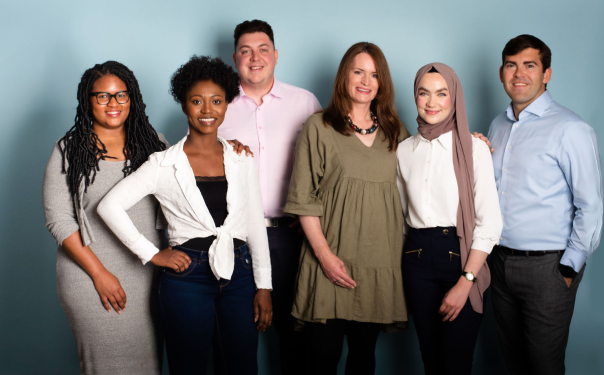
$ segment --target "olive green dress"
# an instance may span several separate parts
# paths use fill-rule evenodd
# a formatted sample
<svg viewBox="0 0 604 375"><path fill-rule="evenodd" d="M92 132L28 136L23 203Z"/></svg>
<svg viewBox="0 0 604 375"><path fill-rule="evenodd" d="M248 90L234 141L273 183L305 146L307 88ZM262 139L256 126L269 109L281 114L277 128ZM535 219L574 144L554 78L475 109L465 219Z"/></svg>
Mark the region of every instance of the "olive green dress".
<svg viewBox="0 0 604 375"><path fill-rule="evenodd" d="M303 243L292 315L300 321L325 323L327 319L341 319L353 321L387 324L393 329L406 327L407 313L404 295L401 261L403 249L403 220L401 203L396 181L397 177L397 163L396 152L389 152L387 140L379 128L374 143L369 148L355 135L346 136L337 132L330 126L325 126L320 113L312 116L308 119L297 141L294 167L284 212L291 215L318 216L327 242L332 252L344 262L348 275L357 283L357 287L352 290L334 285L324 274L307 239ZM404 127L399 142L410 135Z"/></svg>

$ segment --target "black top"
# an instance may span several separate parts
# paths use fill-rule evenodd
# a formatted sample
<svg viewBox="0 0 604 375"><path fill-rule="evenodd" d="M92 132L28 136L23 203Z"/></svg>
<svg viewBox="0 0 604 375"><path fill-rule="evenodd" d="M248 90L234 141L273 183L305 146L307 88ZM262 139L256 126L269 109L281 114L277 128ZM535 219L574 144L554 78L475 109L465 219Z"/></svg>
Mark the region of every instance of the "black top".
<svg viewBox="0 0 604 375"><path fill-rule="evenodd" d="M196 176L196 183L202 195L206 205L214 221L216 227L222 226L228 214L226 195L227 197L228 184L225 176L208 177ZM207 251L216 237L215 236L200 238L193 238L182 244L181 246L197 250ZM238 239L234 239L234 247L237 248L246 243Z"/></svg>

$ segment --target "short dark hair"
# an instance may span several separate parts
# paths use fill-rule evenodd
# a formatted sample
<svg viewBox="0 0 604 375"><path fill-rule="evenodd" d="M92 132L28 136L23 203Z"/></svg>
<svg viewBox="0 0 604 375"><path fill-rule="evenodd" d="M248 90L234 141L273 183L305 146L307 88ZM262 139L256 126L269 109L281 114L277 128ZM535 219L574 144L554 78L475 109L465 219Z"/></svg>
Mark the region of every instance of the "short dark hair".
<svg viewBox="0 0 604 375"><path fill-rule="evenodd" d="M551 59L552 55L550 49L543 41L536 37L528 34L523 34L512 39L507 43L502 52L502 65L505 64L506 58L517 54L528 48L532 48L538 50L540 59L543 66L544 73L551 65Z"/></svg>
<svg viewBox="0 0 604 375"><path fill-rule="evenodd" d="M273 31L271 27L267 22L260 20L255 19L251 21L245 21L237 25L234 32L234 46L236 50L238 41L243 34L261 32L265 33L269 38L273 44L273 46L275 45Z"/></svg>
<svg viewBox="0 0 604 375"><path fill-rule="evenodd" d="M208 56L198 56L194 55L187 63L183 65L172 75L170 92L175 101L182 104L186 101L186 96L188 91L196 82L203 81L211 81L217 85L224 89L227 103L231 103L235 97L239 94L239 75L230 66L226 64L219 58L212 58Z"/></svg>

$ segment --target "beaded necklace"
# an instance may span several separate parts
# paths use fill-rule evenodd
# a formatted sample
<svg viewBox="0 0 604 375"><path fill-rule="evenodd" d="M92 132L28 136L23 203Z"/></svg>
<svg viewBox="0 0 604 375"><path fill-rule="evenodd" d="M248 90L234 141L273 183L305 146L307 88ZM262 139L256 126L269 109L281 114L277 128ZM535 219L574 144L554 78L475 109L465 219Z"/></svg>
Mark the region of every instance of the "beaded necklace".
<svg viewBox="0 0 604 375"><path fill-rule="evenodd" d="M372 127L368 129L364 129L360 128L353 123L351 119L348 115L345 116L345 120L350 126L353 130L362 135L365 135L374 133L377 129L379 125L377 117L370 110L370 115L373 121L373 125Z"/></svg>

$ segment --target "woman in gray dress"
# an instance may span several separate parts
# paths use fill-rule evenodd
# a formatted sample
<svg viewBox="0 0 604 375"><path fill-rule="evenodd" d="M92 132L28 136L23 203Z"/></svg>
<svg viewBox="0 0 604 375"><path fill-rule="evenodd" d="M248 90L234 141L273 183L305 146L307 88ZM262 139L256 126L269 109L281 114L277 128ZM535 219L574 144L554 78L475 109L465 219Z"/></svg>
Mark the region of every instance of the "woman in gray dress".
<svg viewBox="0 0 604 375"><path fill-rule="evenodd" d="M143 266L139 259L109 230L97 213L97 205L110 189L144 163L152 153L166 149L167 142L149 123L137 80L129 69L120 63L109 61L93 67L85 72L78 87L78 104L75 124L55 145L44 175L43 199L46 224L59 246L56 266L58 295L75 337L82 374L145 374L160 374L163 351L163 340L153 308L152 291L157 271L153 265ZM158 203L153 196L147 196L127 212L143 236L162 249L168 246L161 225L156 226Z"/></svg>

